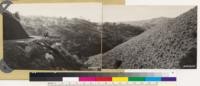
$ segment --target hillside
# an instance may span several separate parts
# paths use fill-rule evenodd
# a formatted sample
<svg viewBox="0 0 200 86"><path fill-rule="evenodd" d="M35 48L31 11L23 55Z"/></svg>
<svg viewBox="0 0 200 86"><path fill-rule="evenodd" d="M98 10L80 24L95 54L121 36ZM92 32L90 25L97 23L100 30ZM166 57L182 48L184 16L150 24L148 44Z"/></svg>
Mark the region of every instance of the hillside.
<svg viewBox="0 0 200 86"><path fill-rule="evenodd" d="M14 69L33 70L79 70L83 68L86 69L88 68L81 63L83 62L78 61L75 56L71 54L60 45L55 45L58 44L58 41L54 41L57 39L53 39L51 38L49 39L43 38L39 39L32 39L14 40L4 41L4 59L9 66L10 67Z"/></svg>
<svg viewBox="0 0 200 86"><path fill-rule="evenodd" d="M76 18L72 19L68 19L64 17L57 18L55 17L49 17L37 16L33 16L29 17L21 16L21 21L20 21L29 35L33 36L37 35L38 36L42 36L45 34L43 33L48 33L50 37L56 37L60 39L62 43L64 48L70 52L71 54L76 55L82 60L85 61L89 58L86 57L92 56L101 52L101 33L98 29L99 26L95 23L85 20Z"/></svg>
<svg viewBox="0 0 200 86"><path fill-rule="evenodd" d="M128 24L118 23L120 24L109 22L104 22L103 24L103 28L101 28L102 32L102 53L104 53L123 43L127 41L133 37L134 37L144 32L144 29L140 27L136 26L132 26ZM88 61L85 62L86 66L87 65L92 67L99 66L97 67L102 66L102 54L96 54L98 55L90 56L88 60Z"/></svg>
<svg viewBox="0 0 200 86"><path fill-rule="evenodd" d="M143 28L147 30L150 29L151 29L155 27L160 24L162 24L170 20L172 18L162 17L158 17L160 18L156 18L145 20L135 21L123 22L123 23L132 25L133 26L138 26Z"/></svg>
<svg viewBox="0 0 200 86"><path fill-rule="evenodd" d="M102 54L97 54L99 55L96 55L89 57L88 62L87 60L84 64L90 67L102 67Z"/></svg>
<svg viewBox="0 0 200 86"><path fill-rule="evenodd" d="M103 24L102 33L102 39L103 37L102 42L103 43L102 46L104 48L102 48L103 53L106 52L111 49L122 43L126 42L127 41L133 37L138 35L144 32L144 28L143 28L136 26L132 26L128 24L124 24L122 23L118 24L116 23L106 22Z"/></svg>
<svg viewBox="0 0 200 86"><path fill-rule="evenodd" d="M101 34L98 28L99 26L95 23L86 20L74 18L75 19L69 19L60 17L60 18L37 16L21 16L17 13L13 14L9 13L9 14L4 13L4 26L5 31L4 35L6 35L6 39L4 39L4 59L7 64L13 69L44 70L88 70L86 65L84 65L84 62L87 61L88 57L101 53ZM7 21L10 17L11 22ZM45 36L46 32L48 34Z"/></svg>
<svg viewBox="0 0 200 86"><path fill-rule="evenodd" d="M103 68L110 69L116 68L129 69L151 69L158 68L165 69L186 68L196 68L196 61L195 59L197 58L195 54L197 45L197 7L195 7L187 12L175 18L163 23L158 25L150 30L148 30L137 36L132 38L128 41L122 44L103 54Z"/></svg>
<svg viewBox="0 0 200 86"><path fill-rule="evenodd" d="M3 39L6 40L20 39L29 38L28 35L21 24L20 24L18 19L13 16L12 13L11 13L7 11L3 13Z"/></svg>
<svg viewBox="0 0 200 86"><path fill-rule="evenodd" d="M60 18L38 16L36 16L28 17L22 16L20 17L21 21L20 21L25 28L26 32L30 35L36 35L43 36L44 32L48 32L50 36L56 37L60 37L62 41L65 48L71 53L78 56L81 60L85 61L88 60L88 57L101 53L101 32L102 30L103 42L103 46L102 51L105 52L124 42L125 42L131 38L144 32L144 29L140 27L128 25L129 24L122 24L110 23L108 22L103 24L103 28L99 28L102 27L96 23L91 22L86 20L74 18L75 19L69 19L60 17Z"/></svg>

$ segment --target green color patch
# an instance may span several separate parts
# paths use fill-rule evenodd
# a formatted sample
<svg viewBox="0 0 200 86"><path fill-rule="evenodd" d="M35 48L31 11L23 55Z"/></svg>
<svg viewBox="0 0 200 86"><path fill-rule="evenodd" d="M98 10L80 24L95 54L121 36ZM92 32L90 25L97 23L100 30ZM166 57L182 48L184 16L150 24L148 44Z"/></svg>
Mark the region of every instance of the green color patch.
<svg viewBox="0 0 200 86"><path fill-rule="evenodd" d="M145 81L145 77L130 77L129 76L128 81Z"/></svg>

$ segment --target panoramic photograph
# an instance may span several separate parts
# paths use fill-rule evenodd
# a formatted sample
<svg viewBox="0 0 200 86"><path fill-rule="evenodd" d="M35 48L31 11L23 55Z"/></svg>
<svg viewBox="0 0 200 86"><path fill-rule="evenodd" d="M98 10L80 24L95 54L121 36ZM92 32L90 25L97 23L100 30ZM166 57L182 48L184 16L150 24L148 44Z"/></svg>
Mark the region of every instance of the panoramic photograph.
<svg viewBox="0 0 200 86"><path fill-rule="evenodd" d="M103 17L102 40L102 68L105 69L196 69L197 67L197 6L161 6L163 5L157 6L121 6L112 5L108 6L103 6Z"/></svg>
<svg viewBox="0 0 200 86"><path fill-rule="evenodd" d="M96 70L101 68L101 58L96 58L95 56L101 53L101 28L100 30L102 20L101 16L101 4L97 3L44 3L40 4L13 4L9 7L7 11L3 13L3 26L4 60L9 67L13 69L22 70ZM97 63L93 63L95 60Z"/></svg>

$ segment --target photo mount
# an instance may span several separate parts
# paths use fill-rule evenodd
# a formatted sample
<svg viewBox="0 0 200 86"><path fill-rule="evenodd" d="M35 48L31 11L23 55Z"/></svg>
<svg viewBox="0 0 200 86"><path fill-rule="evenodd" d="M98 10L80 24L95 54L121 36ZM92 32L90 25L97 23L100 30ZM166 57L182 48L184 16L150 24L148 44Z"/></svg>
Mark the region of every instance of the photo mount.
<svg viewBox="0 0 200 86"><path fill-rule="evenodd" d="M10 73L14 70L8 66L4 60L1 60L0 63L0 70L5 73Z"/></svg>
<svg viewBox="0 0 200 86"><path fill-rule="evenodd" d="M1 14L5 12L7 9L12 3L12 1L10 0L3 0L0 4L0 12ZM13 69L9 67L3 59L1 59L0 62L0 70L5 73L9 73L13 71Z"/></svg>

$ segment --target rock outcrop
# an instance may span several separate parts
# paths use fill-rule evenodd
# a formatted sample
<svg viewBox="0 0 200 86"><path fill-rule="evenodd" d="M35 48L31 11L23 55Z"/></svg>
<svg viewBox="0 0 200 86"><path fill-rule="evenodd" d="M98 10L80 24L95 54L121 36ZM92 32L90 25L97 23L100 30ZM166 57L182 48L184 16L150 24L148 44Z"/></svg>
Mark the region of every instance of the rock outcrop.
<svg viewBox="0 0 200 86"><path fill-rule="evenodd" d="M7 11L3 13L3 39L5 40L9 40L22 39L29 38L28 34L26 32L23 27L20 23L18 19L16 18L18 17L16 17L11 13Z"/></svg>

